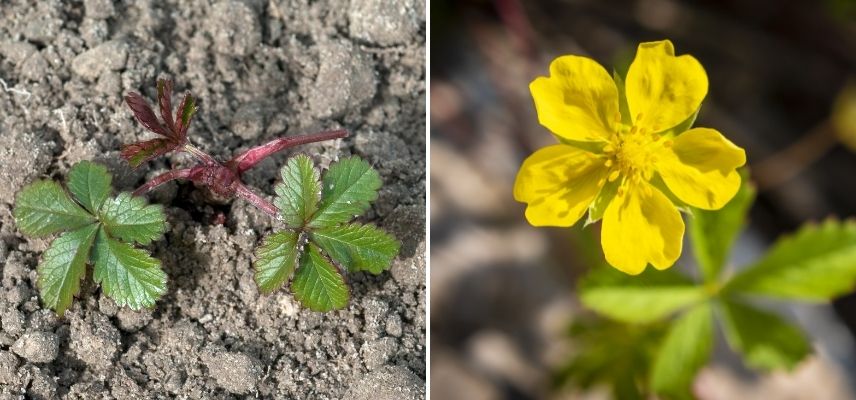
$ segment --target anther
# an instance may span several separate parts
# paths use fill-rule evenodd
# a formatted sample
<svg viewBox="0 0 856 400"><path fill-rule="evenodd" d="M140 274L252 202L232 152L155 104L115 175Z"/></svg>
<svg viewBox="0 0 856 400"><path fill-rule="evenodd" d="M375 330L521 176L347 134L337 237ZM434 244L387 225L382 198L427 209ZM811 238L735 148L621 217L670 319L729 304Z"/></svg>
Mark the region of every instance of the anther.
<svg viewBox="0 0 856 400"><path fill-rule="evenodd" d="M613 182L614 181L619 177L620 173L620 171L616 169L617 170L613 170L608 177L609 182Z"/></svg>

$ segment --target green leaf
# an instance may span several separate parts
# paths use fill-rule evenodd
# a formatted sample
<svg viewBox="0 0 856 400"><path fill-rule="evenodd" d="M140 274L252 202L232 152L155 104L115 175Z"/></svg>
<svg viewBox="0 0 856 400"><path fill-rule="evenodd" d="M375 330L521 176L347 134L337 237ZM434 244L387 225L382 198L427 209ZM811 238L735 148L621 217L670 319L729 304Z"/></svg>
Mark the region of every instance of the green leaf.
<svg viewBox="0 0 856 400"><path fill-rule="evenodd" d="M74 202L57 182L42 180L33 183L25 187L17 196L13 213L16 223L21 231L27 235L39 237L66 230L72 230L94 222L95 218Z"/></svg>
<svg viewBox="0 0 856 400"><path fill-rule="evenodd" d="M620 178L613 181L607 181L601 189L595 199L589 207L589 210L585 226L596 222L601 219L606 209L617 193L623 178Z"/></svg>
<svg viewBox="0 0 856 400"><path fill-rule="evenodd" d="M629 276L611 268L601 268L591 272L581 283L579 290L582 303L587 307L606 316L619 321L631 323L645 323L662 319L677 311L707 298L708 294L702 286L694 285L679 274L671 271L660 271L649 269L637 276Z"/></svg>
<svg viewBox="0 0 856 400"><path fill-rule="evenodd" d="M145 199L133 196L129 193L123 192L116 197L107 200L102 207L101 218L105 228L110 235L121 239L127 242L135 241L143 245L148 244L162 235L167 229L165 216L161 205L147 205Z"/></svg>
<svg viewBox="0 0 856 400"><path fill-rule="evenodd" d="M281 231L267 237L264 242L257 250L257 259L255 263L255 280L262 293L269 293L280 288L292 276L301 252L298 246L299 234L292 231Z"/></svg>
<svg viewBox="0 0 856 400"><path fill-rule="evenodd" d="M317 210L321 190L319 173L315 168L312 161L308 156L302 154L288 160L287 164L281 170L283 182L275 186L276 197L274 203L279 208L284 221L288 226L296 228L303 228Z"/></svg>
<svg viewBox="0 0 856 400"><path fill-rule="evenodd" d="M570 385L577 389L588 389L596 387L610 387L612 399L646 399L651 391L649 387L651 366L660 342L665 333L665 323L629 325L588 315L584 315L574 319L573 323L567 332L574 351L567 363L559 368L553 376L553 387L560 387Z"/></svg>
<svg viewBox="0 0 856 400"><path fill-rule="evenodd" d="M741 173L743 181L739 190L732 200L719 210L709 210L693 209L693 218L689 218L690 231L694 253L706 282L715 281L727 259L734 241L745 223L747 214L754 200L755 190L748 179L748 174L744 168Z"/></svg>
<svg viewBox="0 0 856 400"><path fill-rule="evenodd" d="M740 292L811 301L825 301L853 290L856 279L856 222L830 220L820 225L806 225L793 235L777 241L762 259L733 278L723 290L727 292Z"/></svg>
<svg viewBox="0 0 856 400"><path fill-rule="evenodd" d="M349 224L349 225L318 229L311 233L311 239L333 259L351 271L368 271L377 275L389 268L391 262L398 253L400 245L397 240L385 232L372 225Z"/></svg>
<svg viewBox="0 0 856 400"><path fill-rule="evenodd" d="M328 227L336 224L348 222L353 218L365 212L369 208L369 203L377 198L377 191L381 185L381 181L377 172L366 162L357 157L349 157L331 165L324 175L323 180L323 191L321 205L309 225L313 227Z"/></svg>
<svg viewBox="0 0 856 400"><path fill-rule="evenodd" d="M79 292L80 282L86 274L86 265L99 224L91 224L84 227L63 234L53 241L42 257L42 261L37 267L38 278L37 282L44 305L54 310L61 317L70 305L74 296Z"/></svg>
<svg viewBox="0 0 856 400"><path fill-rule="evenodd" d="M102 285L102 289L106 295L114 300L118 306L127 306L134 310L153 306L166 290L166 276L162 269L159 261L148 255L145 251L135 248L131 245L111 238L101 230L97 237L93 257L95 266L93 274L94 280Z"/></svg>
<svg viewBox="0 0 856 400"><path fill-rule="evenodd" d="M712 352L714 335L712 307L708 301L695 306L674 322L660 349L654 362L651 378L651 386L655 392L677 398L692 399L691 389L692 383L697 373L708 361Z"/></svg>
<svg viewBox="0 0 856 400"><path fill-rule="evenodd" d="M67 184L69 190L78 201L82 205L92 214L96 214L110 193L112 177L104 166L87 161L82 161L75 164L69 172Z"/></svg>
<svg viewBox="0 0 856 400"><path fill-rule="evenodd" d="M810 346L800 330L777 315L767 312L733 300L725 300L723 304L723 328L726 337L731 347L742 354L747 365L758 369L769 370L782 368L790 370L810 353Z"/></svg>
<svg viewBox="0 0 856 400"><path fill-rule="evenodd" d="M626 125L630 126L632 123L629 107L626 96L625 82L622 76L618 72L614 70L613 73L613 78L615 83L618 90L619 98L619 111L621 115L621 122Z"/></svg>
<svg viewBox="0 0 856 400"><path fill-rule="evenodd" d="M300 264L291 285L296 298L313 311L319 311L323 312L343 308L347 305L349 296L349 289L338 269L325 258L315 244L309 244L309 251L301 257Z"/></svg>

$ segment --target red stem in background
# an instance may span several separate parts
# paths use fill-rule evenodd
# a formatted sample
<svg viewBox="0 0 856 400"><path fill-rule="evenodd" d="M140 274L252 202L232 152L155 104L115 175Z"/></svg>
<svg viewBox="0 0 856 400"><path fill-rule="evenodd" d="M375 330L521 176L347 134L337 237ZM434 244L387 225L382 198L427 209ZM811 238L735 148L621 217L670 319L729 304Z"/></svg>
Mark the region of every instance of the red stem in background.
<svg viewBox="0 0 856 400"><path fill-rule="evenodd" d="M264 159L284 149L304 144L336 139L348 137L349 133L347 130L332 130L311 134L286 137L274 139L262 145L250 149L236 156L226 164L231 168L239 173L239 174L254 166Z"/></svg>
<svg viewBox="0 0 856 400"><path fill-rule="evenodd" d="M205 167L201 166L195 166L197 167L175 170L171 170L160 175L147 182L133 192L133 196L140 196L160 185L167 182L178 179L193 179L201 175Z"/></svg>
<svg viewBox="0 0 856 400"><path fill-rule="evenodd" d="M280 219L278 208L270 202L255 193L240 182L236 182L235 190L235 194L243 198L258 208L276 219Z"/></svg>

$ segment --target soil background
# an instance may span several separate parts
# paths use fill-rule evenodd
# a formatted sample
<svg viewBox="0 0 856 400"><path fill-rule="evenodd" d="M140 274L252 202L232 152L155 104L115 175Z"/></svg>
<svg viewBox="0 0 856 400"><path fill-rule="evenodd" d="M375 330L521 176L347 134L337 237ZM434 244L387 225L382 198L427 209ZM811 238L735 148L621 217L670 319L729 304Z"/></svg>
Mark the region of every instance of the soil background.
<svg viewBox="0 0 856 400"><path fill-rule="evenodd" d="M106 0L81 1L0 1L0 219L2 283L0 306L0 399L33 398L304 398L405 399L425 397L425 5L423 0L281 1L142 1L131 4ZM332 160L356 153L378 168L384 182L379 198L362 221L378 224L402 241L402 248L390 271L380 275L354 274L347 277L353 291L350 305L344 310L320 315L300 307L287 289L262 297L253 282L253 250L272 229L272 220L245 202L215 203L188 182L171 183L149 193L149 201L164 204L170 226L165 236L149 248L168 274L168 291L152 310L136 312L116 307L88 277L78 298L63 319L41 306L35 284L35 268L50 239L26 239L17 231L11 216L14 194L27 182L42 178L64 181L69 167L79 160L96 160L110 167L116 191L132 190L154 175L192 163L187 154L165 157L131 170L118 154L122 144L153 137L133 120L121 97L131 90L153 100L158 76L174 79L177 98L187 89L201 100L189 133L190 141L221 159L277 136L347 127L352 133L348 139L304 146L266 160L245 176L247 182L269 197L287 157L305 151L325 168Z"/></svg>

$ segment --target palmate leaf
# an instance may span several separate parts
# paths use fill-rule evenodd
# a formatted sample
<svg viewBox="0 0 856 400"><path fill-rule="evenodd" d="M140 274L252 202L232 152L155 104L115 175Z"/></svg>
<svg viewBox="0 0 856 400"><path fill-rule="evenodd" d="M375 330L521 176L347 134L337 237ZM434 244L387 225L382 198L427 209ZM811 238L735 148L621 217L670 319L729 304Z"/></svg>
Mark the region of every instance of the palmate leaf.
<svg viewBox="0 0 856 400"><path fill-rule="evenodd" d="M292 282L291 286L296 298L311 310L323 312L343 308L347 305L349 296L349 289L338 269L323 256L316 245L309 243L307 252L301 257L300 264Z"/></svg>
<svg viewBox="0 0 856 400"><path fill-rule="evenodd" d="M95 221L95 218L74 202L62 188L59 184L52 181L37 181L23 188L17 196L13 213L18 228L27 235L39 237L66 230L76 229Z"/></svg>
<svg viewBox="0 0 856 400"><path fill-rule="evenodd" d="M394 238L385 232L371 225L350 224L336 227L317 229L311 233L311 240L327 253L331 258L352 272L359 271L368 271L374 274L379 274L389 267L392 260L398 253L400 245Z"/></svg>
<svg viewBox="0 0 856 400"><path fill-rule="evenodd" d="M835 297L851 291L856 283L856 222L830 220L820 225L809 225L802 228L795 234L777 241L762 259L733 278L722 291L755 294L807 301L827 301Z"/></svg>
<svg viewBox="0 0 856 400"><path fill-rule="evenodd" d="M44 305L54 310L58 315L62 316L72 302L73 296L77 294L80 288L80 282L86 274L86 265L88 261L92 244L98 230L98 224L91 224L84 227L63 234L53 241L42 257L42 261L37 267L38 276L37 283Z"/></svg>
<svg viewBox="0 0 856 400"><path fill-rule="evenodd" d="M135 168L146 162L176 149L181 144L171 139L154 139L131 144L123 146L120 155L126 159L131 166Z"/></svg>
<svg viewBox="0 0 856 400"><path fill-rule="evenodd" d="M160 262L148 255L145 251L135 248L129 244L118 241L110 237L102 230L97 236L93 257L95 266L93 274L94 280L102 285L102 289L106 295L115 301L118 306L127 306L135 310L145 307L153 306L155 302L166 290L166 276L160 266Z"/></svg>
<svg viewBox="0 0 856 400"><path fill-rule="evenodd" d="M655 392L662 394L669 398L692 399L691 390L692 383L697 373L708 361L712 352L714 335L712 306L708 301L696 305L676 320L672 325L654 361L651 378L651 386Z"/></svg>
<svg viewBox="0 0 856 400"><path fill-rule="evenodd" d="M377 172L365 161L357 157L349 157L331 165L323 177L322 200L320 207L309 224L312 227L328 227L347 222L354 217L363 213L368 209L369 203L377 199L377 191L381 185L381 181Z"/></svg>
<svg viewBox="0 0 856 400"><path fill-rule="evenodd" d="M267 237L264 242L257 250L257 259L254 264L256 271L254 278L262 293L269 293L280 288L294 273L301 250L298 246L299 234L289 230L285 230L273 234Z"/></svg>
<svg viewBox="0 0 856 400"><path fill-rule="evenodd" d="M747 365L764 370L783 369L790 370L810 353L810 347L800 329L789 323L777 315L757 309L734 300L725 300L722 305L723 330L731 347L742 354Z"/></svg>
<svg viewBox="0 0 856 400"><path fill-rule="evenodd" d="M295 228L303 228L317 210L321 191L319 173L315 168L312 161L308 156L301 154L288 160L287 164L281 169L282 183L275 186L276 198L274 202L279 209L285 223L289 226Z"/></svg>
<svg viewBox="0 0 856 400"><path fill-rule="evenodd" d="M629 276L612 268L598 268L590 273L580 284L580 299L585 306L599 313L619 321L630 323L645 323L664 318L681 309L704 300L707 296L704 287L695 285L683 276L670 270L662 271L648 269L638 276Z"/></svg>
<svg viewBox="0 0 856 400"><path fill-rule="evenodd" d="M726 261L732 245L744 224L748 212L754 200L755 190L748 179L748 174L744 168L741 172L743 181L739 190L732 200L719 210L709 210L693 209L689 224L691 236L691 241L696 259L702 272L705 281L715 281Z"/></svg>
<svg viewBox="0 0 856 400"><path fill-rule="evenodd" d="M92 214L96 214L104 202L110 194L112 177L104 166L87 161L81 161L73 166L69 172L67 185L69 190L76 199L81 204Z"/></svg>
<svg viewBox="0 0 856 400"><path fill-rule="evenodd" d="M166 229L165 217L161 205L150 205L141 197L134 197L130 193L124 192L115 197L107 200L102 207L100 215L105 228L111 236L116 237L128 242L135 241L143 245L147 245L152 241L160 237Z"/></svg>

